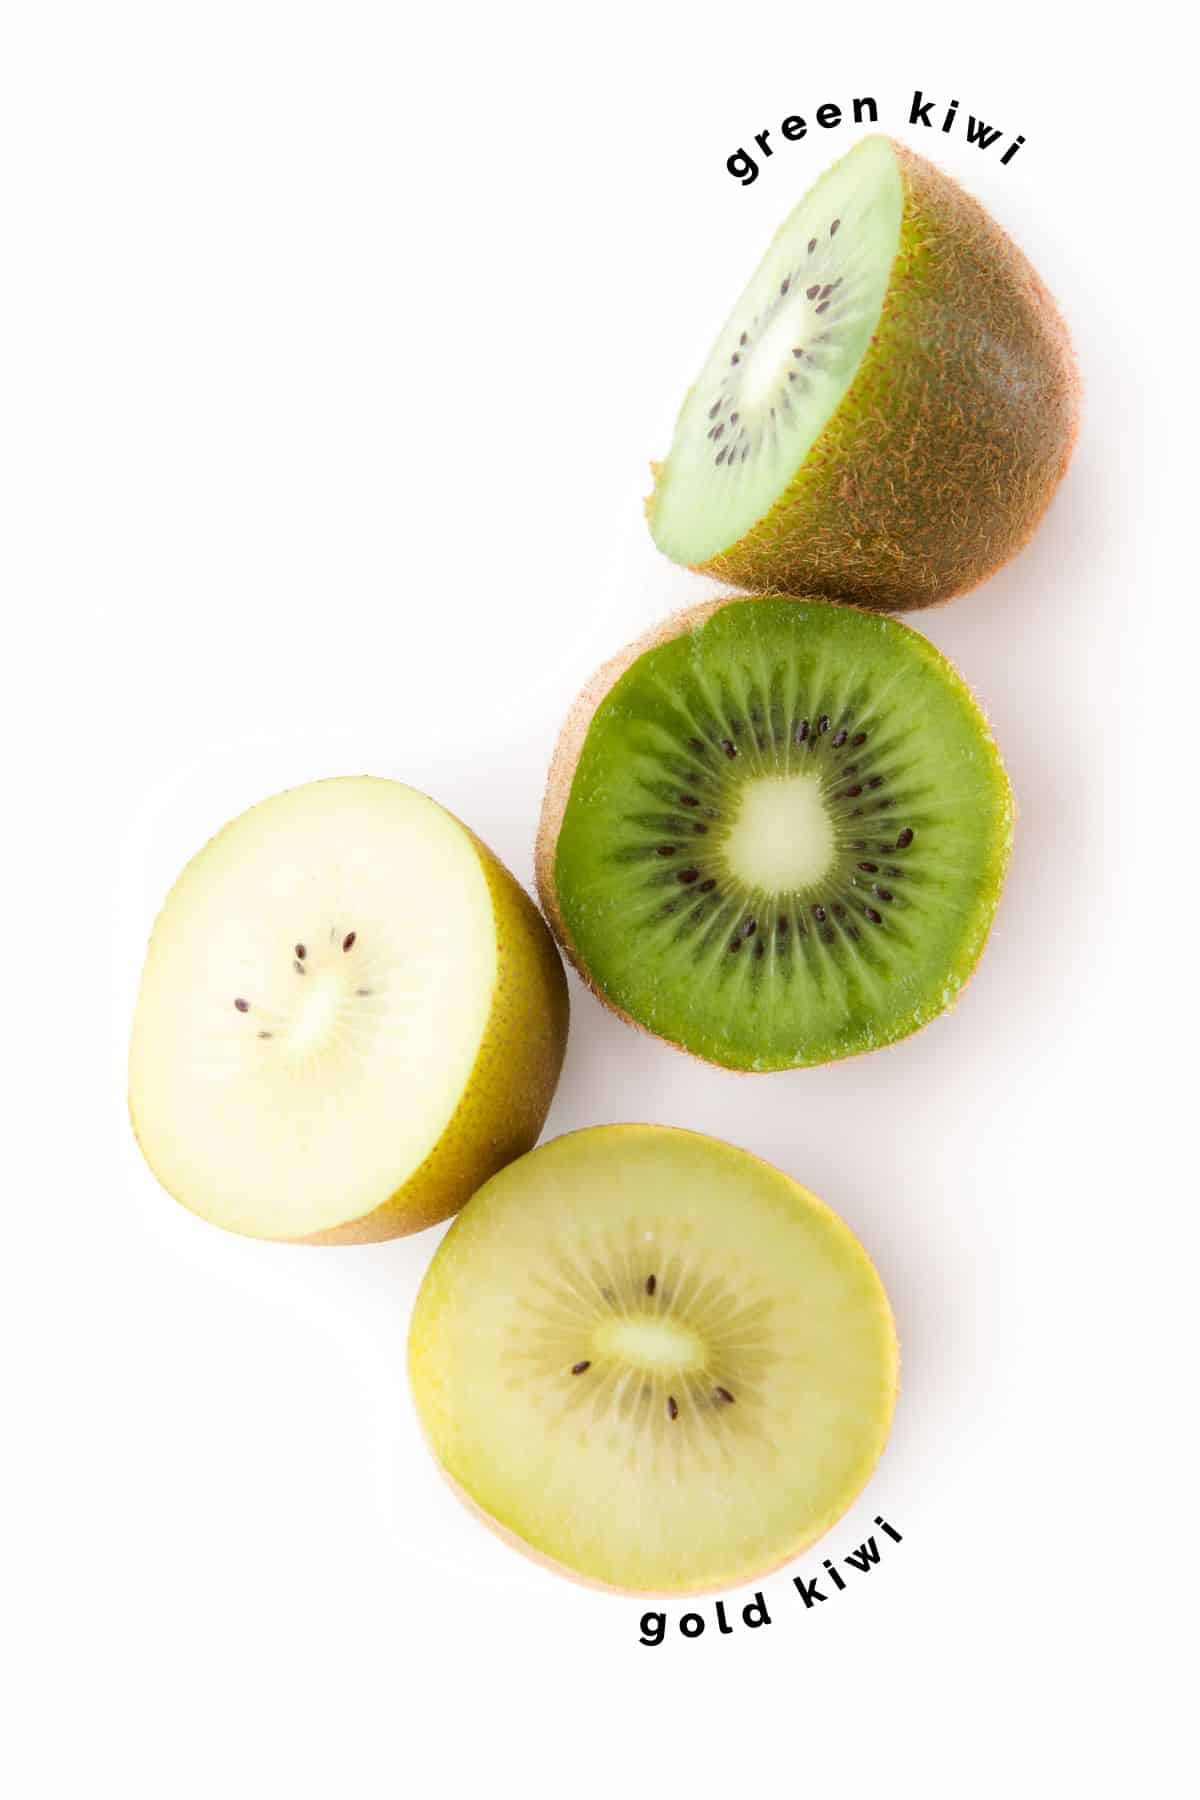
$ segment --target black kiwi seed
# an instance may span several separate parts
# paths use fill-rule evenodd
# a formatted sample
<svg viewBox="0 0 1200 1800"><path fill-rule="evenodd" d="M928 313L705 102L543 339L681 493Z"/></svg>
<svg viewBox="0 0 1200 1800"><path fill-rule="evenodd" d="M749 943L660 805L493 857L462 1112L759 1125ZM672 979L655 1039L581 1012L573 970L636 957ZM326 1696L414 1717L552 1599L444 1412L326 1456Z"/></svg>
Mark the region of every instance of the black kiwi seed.
<svg viewBox="0 0 1200 1800"><path fill-rule="evenodd" d="M777 931L779 935L785 935L788 929L789 920L785 915L779 917L777 921Z"/></svg>
<svg viewBox="0 0 1200 1800"><path fill-rule="evenodd" d="M655 1293L657 1284L656 1277L653 1273L646 1278L645 1289L646 1293L652 1297Z"/></svg>
<svg viewBox="0 0 1200 1800"><path fill-rule="evenodd" d="M676 846L669 844L656 846L656 853L661 857L672 857L676 852Z"/></svg>
<svg viewBox="0 0 1200 1800"><path fill-rule="evenodd" d="M806 298L811 300L815 299L819 292L819 284L815 284L806 289Z"/></svg>
<svg viewBox="0 0 1200 1800"><path fill-rule="evenodd" d="M874 884L874 891L878 898L887 903L891 903L894 899L894 895L891 890L878 884Z"/></svg>
<svg viewBox="0 0 1200 1800"><path fill-rule="evenodd" d="M572 1366L571 1373L577 1375L587 1371L591 1365L589 1360L581 1360Z"/></svg>
<svg viewBox="0 0 1200 1800"><path fill-rule="evenodd" d="M743 937L748 938L754 935L757 928L757 921L753 918L749 918L743 922L741 929L741 933Z"/></svg>
<svg viewBox="0 0 1200 1800"><path fill-rule="evenodd" d="M869 906L864 908L865 916L874 924L882 924L882 916L878 911Z"/></svg>
<svg viewBox="0 0 1200 1800"><path fill-rule="evenodd" d="M356 931L350 931L343 940L342 948L344 952L350 951L356 942Z"/></svg>
<svg viewBox="0 0 1200 1800"><path fill-rule="evenodd" d="M829 234L831 238L835 236L840 226L841 221L839 217L833 221L830 227L830 232Z"/></svg>
<svg viewBox="0 0 1200 1800"><path fill-rule="evenodd" d="M734 759L738 753L737 748L730 738L725 738L720 741L720 746L727 758Z"/></svg>
<svg viewBox="0 0 1200 1800"><path fill-rule="evenodd" d="M683 885L689 885L698 879L699 871L694 868L677 871L676 879Z"/></svg>
<svg viewBox="0 0 1200 1800"><path fill-rule="evenodd" d="M807 253L811 255L816 248L818 240L814 238L809 241L807 248Z"/></svg>
<svg viewBox="0 0 1200 1800"><path fill-rule="evenodd" d="M821 715L818 721L818 732L823 735L829 731L830 720L828 715Z"/></svg>
<svg viewBox="0 0 1200 1800"><path fill-rule="evenodd" d="M700 884L700 893L710 893L716 888L716 882L715 878L708 878Z"/></svg>
<svg viewBox="0 0 1200 1800"><path fill-rule="evenodd" d="M874 874L878 872L878 864L867 861L861 861L857 866L861 871Z"/></svg>
<svg viewBox="0 0 1200 1800"><path fill-rule="evenodd" d="M302 961L306 958L306 949L305 945L301 943L297 943L294 947L296 958Z"/></svg>
<svg viewBox="0 0 1200 1800"><path fill-rule="evenodd" d="M800 720L795 730L794 741L798 744L803 743L807 738L809 734L809 722L806 717L805 719Z"/></svg>
<svg viewBox="0 0 1200 1800"><path fill-rule="evenodd" d="M867 741L867 734L864 732L857 732L851 739L851 746L855 748L859 747Z"/></svg>
<svg viewBox="0 0 1200 1800"><path fill-rule="evenodd" d="M832 740L833 747L839 748L846 742L848 734L845 728L841 728L835 735Z"/></svg>
<svg viewBox="0 0 1200 1800"><path fill-rule="evenodd" d="M699 803L698 799L689 793L680 793L679 798L680 804L690 808L698 807Z"/></svg>
<svg viewBox="0 0 1200 1800"><path fill-rule="evenodd" d="M812 907L813 916L822 924L826 918L826 912L823 906L817 904Z"/></svg>
<svg viewBox="0 0 1200 1800"><path fill-rule="evenodd" d="M756 959L762 959L765 954L765 941L760 937L756 942L755 947L755 955Z"/></svg>
<svg viewBox="0 0 1200 1800"><path fill-rule="evenodd" d="M668 1395L667 1400L667 1409L670 1419L674 1420L678 1418L679 1409L674 1396Z"/></svg>
<svg viewBox="0 0 1200 1800"><path fill-rule="evenodd" d="M899 834L896 840L896 848L901 849L905 849L909 847L913 841L914 837L914 831L910 828L905 828Z"/></svg>
<svg viewBox="0 0 1200 1800"><path fill-rule="evenodd" d="M735 936L729 943L728 948L731 953L735 953L739 952L742 946L742 940L740 936Z"/></svg>
<svg viewBox="0 0 1200 1800"><path fill-rule="evenodd" d="M235 1007L239 1012L244 1013L248 1012L250 1003L243 998L236 998L234 1002Z"/></svg>
<svg viewBox="0 0 1200 1800"><path fill-rule="evenodd" d="M734 1395L724 1387L719 1385L714 1388L714 1397L725 1404L734 1404Z"/></svg>

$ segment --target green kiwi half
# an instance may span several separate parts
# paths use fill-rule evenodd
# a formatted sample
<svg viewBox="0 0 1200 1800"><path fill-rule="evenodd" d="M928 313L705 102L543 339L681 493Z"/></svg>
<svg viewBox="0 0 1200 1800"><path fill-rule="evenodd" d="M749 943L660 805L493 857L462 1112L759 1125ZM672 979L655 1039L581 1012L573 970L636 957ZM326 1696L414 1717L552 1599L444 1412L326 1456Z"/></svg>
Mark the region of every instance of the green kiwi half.
<svg viewBox="0 0 1200 1800"><path fill-rule="evenodd" d="M461 1497L515 1546L573 1576L615 1589L669 1593L693 1592L745 1581L800 1552L831 1526L861 1490L885 1445L896 1397L899 1349L884 1286L859 1242L832 1212L791 1178L743 1151L694 1133L639 1124L578 1131L535 1150L486 1183L455 1222L431 1261L409 1329L409 1366L415 1405L434 1455Z"/></svg>
<svg viewBox="0 0 1200 1800"><path fill-rule="evenodd" d="M1078 430L1078 379L1067 330L1048 292L1025 257L979 204L930 163L884 136L865 138L821 178L784 223L724 327L679 414L671 452L656 474L647 510L655 542L668 556L745 589L813 593L890 611L942 601L980 582L1021 547L1036 527L1065 471Z"/></svg>
<svg viewBox="0 0 1200 1800"><path fill-rule="evenodd" d="M600 671L568 718L550 772L537 849L538 891L559 941L594 991L623 1017L705 1059L735 1069L765 1071L823 1062L890 1044L917 1029L953 1002L981 952L999 897L1011 841L1012 803L1008 779L983 716L961 678L928 640L893 618L822 602L769 596L700 607L669 621Z"/></svg>

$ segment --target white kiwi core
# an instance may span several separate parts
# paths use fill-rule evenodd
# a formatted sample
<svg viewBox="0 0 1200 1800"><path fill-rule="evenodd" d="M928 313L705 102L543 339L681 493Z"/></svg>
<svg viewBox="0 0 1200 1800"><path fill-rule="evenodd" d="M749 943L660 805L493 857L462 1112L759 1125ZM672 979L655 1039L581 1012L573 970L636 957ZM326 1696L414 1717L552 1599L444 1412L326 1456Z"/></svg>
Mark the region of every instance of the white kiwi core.
<svg viewBox="0 0 1200 1800"><path fill-rule="evenodd" d="M746 886L770 893L801 890L821 880L832 867L837 853L834 826L824 800L819 777L798 772L749 780L740 791L738 811L724 843L724 856L731 870Z"/></svg>
<svg viewBox="0 0 1200 1800"><path fill-rule="evenodd" d="M477 1059L491 1010L499 956L490 891L472 839L459 823L425 796L396 782L363 778L320 782L273 797L233 821L185 868L163 907L149 946L135 1018L130 1057L130 1102L135 1132L154 1173L179 1202L219 1225L250 1235L294 1239L337 1228L370 1213L390 1199L432 1152L459 1106Z"/></svg>
<svg viewBox="0 0 1200 1800"><path fill-rule="evenodd" d="M703 1368L707 1359L703 1340L693 1331L669 1318L627 1316L613 1319L597 1327L592 1340L596 1353L622 1359L628 1364L648 1372L684 1371Z"/></svg>

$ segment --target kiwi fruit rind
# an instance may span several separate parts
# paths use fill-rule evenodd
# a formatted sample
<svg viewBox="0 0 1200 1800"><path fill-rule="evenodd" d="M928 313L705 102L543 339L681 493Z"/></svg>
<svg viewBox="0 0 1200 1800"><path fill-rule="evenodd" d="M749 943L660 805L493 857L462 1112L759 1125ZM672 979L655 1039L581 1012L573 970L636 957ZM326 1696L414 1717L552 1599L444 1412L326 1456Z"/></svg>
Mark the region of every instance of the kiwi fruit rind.
<svg viewBox="0 0 1200 1800"><path fill-rule="evenodd" d="M569 1007L562 964L536 907L494 855L457 819L419 791L395 781L361 776L315 782L262 801L226 827L188 864L172 889L153 928L138 996L129 1061L129 1101L135 1135L156 1178L184 1206L225 1229L257 1237L323 1243L367 1241L410 1233L451 1215L491 1174L535 1144L551 1102L565 1050Z"/></svg>
<svg viewBox="0 0 1200 1800"><path fill-rule="evenodd" d="M887 615L807 599L769 596L704 604L668 620L601 669L579 698L562 732L551 766L536 849L537 888L560 945L593 991L620 1016L705 1060L743 1071L768 1071L826 1062L894 1043L950 1006L978 960L998 902L1010 848L1014 806L1000 755L980 709L954 668L922 635Z"/></svg>
<svg viewBox="0 0 1200 1800"><path fill-rule="evenodd" d="M671 449L646 504L653 539L669 557L743 589L815 594L883 610L906 610L940 602L977 585L1022 548L1040 521L1069 462L1077 433L1079 383L1067 329L1049 293L1025 257L979 203L928 161L887 137L860 140L802 199L776 236L721 333L680 412Z"/></svg>
<svg viewBox="0 0 1200 1800"><path fill-rule="evenodd" d="M865 1485L886 1443L897 1391L898 1349L892 1313L879 1275L847 1226L795 1180L744 1151L699 1134L651 1125L612 1125L575 1132L532 1151L487 1182L450 1227L425 1276L410 1323L409 1368L415 1407L435 1457L461 1498L515 1547L582 1581L623 1591L676 1594L711 1590L750 1580L802 1552L834 1523Z"/></svg>

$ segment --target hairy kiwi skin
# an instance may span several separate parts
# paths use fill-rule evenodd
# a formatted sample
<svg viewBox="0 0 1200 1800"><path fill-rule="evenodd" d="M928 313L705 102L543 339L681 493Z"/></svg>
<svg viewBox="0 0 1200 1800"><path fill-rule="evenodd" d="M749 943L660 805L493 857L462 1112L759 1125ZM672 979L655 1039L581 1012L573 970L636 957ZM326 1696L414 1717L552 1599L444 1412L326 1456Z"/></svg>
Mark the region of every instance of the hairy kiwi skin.
<svg viewBox="0 0 1200 1800"><path fill-rule="evenodd" d="M448 1470L440 1458L420 1409L414 1406L421 1432L438 1472L465 1509L510 1547L541 1567L595 1591L644 1599L678 1600L685 1595L718 1593L763 1578L790 1563L817 1542L850 1510L874 1474L887 1443L899 1394L901 1353L894 1312L880 1281L890 1332L891 1353L888 1404L878 1450L871 1468L866 1471L857 1491L848 1497L839 1515L825 1519L766 1565L747 1570L739 1569L697 1587L624 1587L585 1573L538 1549L485 1509ZM569 1143L572 1138L600 1131L612 1137L635 1139L650 1132L658 1136L697 1137L704 1135L677 1128L639 1123L619 1123L602 1127L586 1127L551 1140L538 1153ZM420 1313L414 1308L408 1339L409 1389L422 1385L428 1366L427 1352L419 1331ZM805 1195L808 1202L833 1218L832 1209L794 1178L788 1177ZM726 1144L726 1153L751 1159L776 1173L782 1173L752 1152ZM838 1217L839 1230L850 1236L849 1227Z"/></svg>
<svg viewBox="0 0 1200 1800"><path fill-rule="evenodd" d="M554 1095L565 1054L569 1012L568 990L562 963L536 906L503 864L456 815L450 815L471 841L489 890L497 948L495 986L480 1049L458 1105L428 1157L395 1192L370 1212L326 1231L282 1240L297 1244L338 1245L377 1242L422 1230L455 1214L486 1179L536 1144ZM135 1139L144 1152L132 1103L129 1116Z"/></svg>
<svg viewBox="0 0 1200 1800"><path fill-rule="evenodd" d="M980 584L1027 544L1065 472L1079 432L1079 380L1070 338L1052 297L1026 258L979 203L926 159L892 141L905 190L900 239L879 324L849 389L783 495L738 542L696 569L745 590L806 593L887 611L910 610L945 601ZM653 465L657 488L645 502L653 523L660 465Z"/></svg>
<svg viewBox="0 0 1200 1800"><path fill-rule="evenodd" d="M563 725L550 765L535 848L535 880L540 902L562 951L585 985L616 1017L656 1038L660 1035L612 1001L594 981L567 924L558 897L555 872L558 840L579 759L596 711L625 672L646 652L698 628L726 606L755 603L744 596L731 596L698 604L668 617L602 665L581 691ZM758 598L832 604L826 596L771 593ZM669 1038L659 1040L712 1067L730 1068ZM982 943L969 967L962 970L954 1001L960 997L982 954ZM1008 797L1008 845L1015 809L1006 774L1000 764ZM998 907L1007 870L1007 853L992 908ZM735 1074L773 1073L777 1070L732 1069ZM947 1007L921 1021L921 1029ZM857 606L860 613L880 610Z"/></svg>

